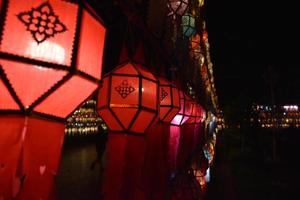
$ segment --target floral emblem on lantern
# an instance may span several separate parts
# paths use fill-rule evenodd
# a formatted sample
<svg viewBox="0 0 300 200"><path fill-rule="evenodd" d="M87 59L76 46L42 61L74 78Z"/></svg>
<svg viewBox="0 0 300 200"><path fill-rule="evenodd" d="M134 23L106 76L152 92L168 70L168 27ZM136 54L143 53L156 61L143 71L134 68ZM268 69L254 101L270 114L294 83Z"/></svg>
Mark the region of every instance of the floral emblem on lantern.
<svg viewBox="0 0 300 200"><path fill-rule="evenodd" d="M120 85L116 87L115 86L115 90L120 94L120 96L124 99L131 93L135 91L135 88L130 85L127 80L123 80L121 85Z"/></svg>
<svg viewBox="0 0 300 200"><path fill-rule="evenodd" d="M161 90L160 101L163 101L164 98L168 96L168 93L162 88Z"/></svg>
<svg viewBox="0 0 300 200"><path fill-rule="evenodd" d="M56 34L61 33L67 30L65 26L61 21L60 23L59 17L54 13L52 8L50 4L47 2L40 5L40 6L36 8L32 8L31 10L26 12L22 12L19 14L17 16L21 22L22 22L27 26L27 30L30 31L33 37L37 43L41 43L47 39L47 38L52 37Z"/></svg>

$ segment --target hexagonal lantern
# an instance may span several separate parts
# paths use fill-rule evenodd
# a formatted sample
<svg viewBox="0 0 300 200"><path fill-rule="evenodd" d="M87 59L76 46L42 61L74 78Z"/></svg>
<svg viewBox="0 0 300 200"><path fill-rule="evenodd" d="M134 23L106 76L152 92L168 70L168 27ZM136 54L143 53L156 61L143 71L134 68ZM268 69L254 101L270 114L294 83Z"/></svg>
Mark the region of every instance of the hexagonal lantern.
<svg viewBox="0 0 300 200"><path fill-rule="evenodd" d="M12 199L13 192L11 187L17 178L17 166L27 176L20 193L20 199L46 199L54 183L54 176L57 172L64 135L64 124L52 120L62 121L97 89L100 81L102 66L102 58L106 31L101 20L89 7L84 1L75 1L53 0L44 1L40 0L0 0L0 129L0 199ZM23 161L19 167L19 160Z"/></svg>
<svg viewBox="0 0 300 200"><path fill-rule="evenodd" d="M97 89L101 74L105 34L106 31L100 18L83 2L79 4L61 0L51 0L47 1L37 0L24 1L14 0L1 0L1 11L0 28L1 39L0 52L0 110L11 111L22 113L26 112L58 119L64 119Z"/></svg>
<svg viewBox="0 0 300 200"><path fill-rule="evenodd" d="M108 126L111 131L120 131L140 134L144 134L147 129L152 123L156 117L158 112L158 80L145 68L141 65L133 61L128 61L122 64L121 64L103 78L103 84L99 92L98 103L97 107L99 115L101 116Z"/></svg>
<svg viewBox="0 0 300 200"><path fill-rule="evenodd" d="M192 99L186 95L181 91L179 92L180 100L180 109L176 116L175 116L171 122L171 125L176 125L178 126L183 124L188 120L192 113Z"/></svg>
<svg viewBox="0 0 300 200"><path fill-rule="evenodd" d="M159 102L160 100L159 109L159 118L162 122L169 123L171 122L176 115L180 109L180 105L179 92L175 85L171 83L167 80L163 78L159 78L159 83L160 81L159 88Z"/></svg>
<svg viewBox="0 0 300 200"><path fill-rule="evenodd" d="M170 14L168 15L176 15L183 16L186 11L188 7L189 1L187 0L168 0L168 5L167 3L169 10L170 8Z"/></svg>

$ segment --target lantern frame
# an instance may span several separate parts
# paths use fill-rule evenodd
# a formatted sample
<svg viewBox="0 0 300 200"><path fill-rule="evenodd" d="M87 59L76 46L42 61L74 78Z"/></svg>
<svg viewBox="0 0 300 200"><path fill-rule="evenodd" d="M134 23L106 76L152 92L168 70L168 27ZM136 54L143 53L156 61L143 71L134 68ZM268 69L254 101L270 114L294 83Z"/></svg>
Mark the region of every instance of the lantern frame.
<svg viewBox="0 0 300 200"><path fill-rule="evenodd" d="M99 114L108 127L110 132L118 133L122 133L126 132L126 134L131 135L144 135L156 119L158 115L159 106L158 101L159 103L159 82L156 78L148 69L144 67L145 65L136 61L131 59L127 59L119 64L119 65L110 72L104 75L102 80L102 84L100 89L98 93L98 99L97 110ZM112 97L112 79L115 77L125 77L138 79L138 88L136 88L138 91L138 101L137 105L131 104L125 105L127 104L117 105L111 103ZM156 84L156 108L152 109L143 105L143 95L142 97L143 92L142 81L144 80L149 81ZM140 115L143 110L150 112L154 114L152 119L148 125L143 132L139 132L131 130L134 124ZM137 110L128 126L129 127L125 127L122 122L119 118L117 114L113 110L113 108L120 108L122 107L127 108L137 109ZM108 110L121 129L117 130L111 128L110 123L99 113L103 110ZM124 67L129 64L136 70L137 74L123 74L114 72ZM106 93L102 97L101 90L104 86L103 82L108 78L108 85ZM143 74L142 70L145 70L152 75L154 79L147 77ZM105 100L106 96L108 98ZM101 101L102 98L104 102Z"/></svg>
<svg viewBox="0 0 300 200"><path fill-rule="evenodd" d="M192 113L192 99L181 91L179 91L180 101L180 109L177 114L170 123L172 125L176 126L180 126L186 123L187 119L188 120Z"/></svg>
<svg viewBox="0 0 300 200"><path fill-rule="evenodd" d="M174 15L183 16L187 10L189 5L189 0L168 0L167 5L170 10L170 12L169 16L172 15Z"/></svg>
<svg viewBox="0 0 300 200"><path fill-rule="evenodd" d="M180 109L180 98L179 91L174 84L162 78L158 78L159 82L159 120L162 122L166 123L170 123L179 111ZM162 102L165 97L163 97L165 93L164 93L165 91L167 96L168 94L170 97L169 103L162 103ZM161 116L161 108L169 108L169 110ZM167 91L169 91L169 95L165 90L162 89L166 88ZM176 100L176 95L178 99Z"/></svg>
<svg viewBox="0 0 300 200"><path fill-rule="evenodd" d="M0 61L19 63L32 66L38 66L45 69L60 70L64 70L65 75L53 84L50 88L45 90L27 106L21 100L9 79L1 63L0 64L0 85L2 81L13 101L18 105L18 109L0 109L0 114L14 114L31 115L37 117L50 119L63 122L71 115L73 111L81 106L82 102L78 103L76 101L76 107L66 115L67 114L52 114L45 112L34 110L37 106L53 94L73 77L76 76L89 83L94 85L95 89L91 94L83 96L83 101L91 97L100 83L102 68L103 54L105 43L106 31L107 29L105 24L102 20L88 4L85 1L81 0L79 2L71 1L65 1L71 5L76 5L76 10L77 16L75 20L74 33L74 37L72 40L72 49L70 55L70 60L69 64L57 63L57 61L53 61L45 60L35 57L34 58L26 56L14 54L5 50L0 50ZM92 75L79 65L79 60L80 48L83 30L82 28L84 15L89 17L100 25L99 26L103 32L103 40L101 44L102 52L102 56L101 65L98 70L100 74ZM3 0L0 5L1 13L0 29L0 45L4 38L4 32L6 20L8 13L9 0ZM44 4L48 4L52 10L51 1L39 4L39 8L32 5L32 9L40 8ZM46 40L41 42L35 41L39 44L43 42L47 41L47 37ZM26 27L24 25L24 33ZM55 2L62 2L57 0ZM17 16L20 21L20 17Z"/></svg>

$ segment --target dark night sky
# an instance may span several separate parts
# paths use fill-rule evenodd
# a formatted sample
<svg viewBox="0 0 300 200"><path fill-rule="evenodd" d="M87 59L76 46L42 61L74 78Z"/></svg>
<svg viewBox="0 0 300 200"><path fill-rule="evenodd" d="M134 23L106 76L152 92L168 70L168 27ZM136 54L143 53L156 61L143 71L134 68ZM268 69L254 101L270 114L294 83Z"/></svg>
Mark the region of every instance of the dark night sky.
<svg viewBox="0 0 300 200"><path fill-rule="evenodd" d="M300 17L296 15L298 6L289 4L289 1L268 1L214 0L208 0L206 6L206 15L212 59L213 60L217 91L220 103L223 106L238 101L242 101L247 104L254 101L264 103L270 103L269 88L263 77L267 72L268 66L272 66L274 72L275 82L274 93L275 91L275 102L280 103L296 103L300 104L300 77L299 50L298 39L299 35L295 29L299 29L299 21Z"/></svg>

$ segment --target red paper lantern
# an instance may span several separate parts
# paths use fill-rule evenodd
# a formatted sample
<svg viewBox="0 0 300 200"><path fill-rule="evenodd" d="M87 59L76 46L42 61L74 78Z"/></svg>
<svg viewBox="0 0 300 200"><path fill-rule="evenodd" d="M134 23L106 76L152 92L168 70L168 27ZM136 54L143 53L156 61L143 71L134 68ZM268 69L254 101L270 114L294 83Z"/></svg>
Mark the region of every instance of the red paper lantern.
<svg viewBox="0 0 300 200"><path fill-rule="evenodd" d="M176 115L180 109L180 105L179 92L177 88L171 83L165 79L161 78L159 78L160 85L159 86L159 98L160 102L159 107L159 119L164 122L166 123L170 123Z"/></svg>
<svg viewBox="0 0 300 200"><path fill-rule="evenodd" d="M189 118L186 122L186 124L193 124L200 123L203 119L204 115L204 111L202 107L195 101L193 101L192 104L192 110L191 114Z"/></svg>
<svg viewBox="0 0 300 200"><path fill-rule="evenodd" d="M180 100L180 109L176 116L175 116L171 122L171 125L181 125L185 123L188 120L192 113L192 99L186 95L181 91L179 92Z"/></svg>
<svg viewBox="0 0 300 200"><path fill-rule="evenodd" d="M103 78L103 84L99 92L98 105L98 111L100 115L106 123L111 131L119 131L143 134L152 123L157 115L158 107L158 80L145 68L135 62L129 61L119 66Z"/></svg>
<svg viewBox="0 0 300 200"><path fill-rule="evenodd" d="M52 0L48 1L34 0L23 1L15 0L1 1L1 16L5 16L0 21L1 26L0 65L0 110L11 111L16 111L22 113L25 111L33 114L54 117L61 119L65 118L77 107L95 91L98 86L98 82L101 76L102 61L105 33L106 31L100 19L83 3L79 5L78 4L60 0Z"/></svg>
<svg viewBox="0 0 300 200"><path fill-rule="evenodd" d="M54 176L57 172L64 135L64 123L53 122L53 119L62 121L97 89L101 75L104 40L106 31L101 21L89 7L83 1L79 4L61 0L51 0L47 1L35 0L0 0L0 112L0 139L1 143L0 166L0 199L10 199L15 196L18 188L15 180L18 174L16 170L19 169L21 174L26 176L22 189L19 193L20 199L48 199L50 193L54 183Z"/></svg>

